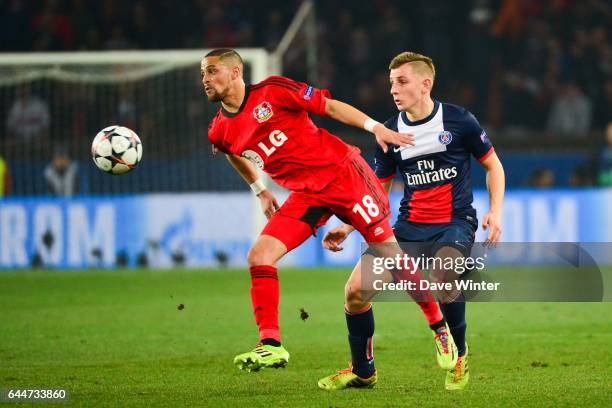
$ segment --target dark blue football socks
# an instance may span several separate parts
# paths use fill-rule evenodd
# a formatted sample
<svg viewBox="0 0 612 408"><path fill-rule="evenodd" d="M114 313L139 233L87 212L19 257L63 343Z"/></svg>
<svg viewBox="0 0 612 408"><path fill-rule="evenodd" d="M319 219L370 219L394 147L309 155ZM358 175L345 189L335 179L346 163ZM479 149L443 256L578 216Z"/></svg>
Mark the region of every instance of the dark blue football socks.
<svg viewBox="0 0 612 408"><path fill-rule="evenodd" d="M466 340L465 342L467 324L465 318L466 303L463 296L460 296L455 302L446 304L440 303L440 307L444 315L458 350L459 356L464 356L466 349Z"/></svg>
<svg viewBox="0 0 612 408"><path fill-rule="evenodd" d="M346 311L346 320L349 333L348 337L352 356L352 371L360 377L367 378L373 375L375 371L373 350L374 318L371 306L367 311L356 314L351 314Z"/></svg>

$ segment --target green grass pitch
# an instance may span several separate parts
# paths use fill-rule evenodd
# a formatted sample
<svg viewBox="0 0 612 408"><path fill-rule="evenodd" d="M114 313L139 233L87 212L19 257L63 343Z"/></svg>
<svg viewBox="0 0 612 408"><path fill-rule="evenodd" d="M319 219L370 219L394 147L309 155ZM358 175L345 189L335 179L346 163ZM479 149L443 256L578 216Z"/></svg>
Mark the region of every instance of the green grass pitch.
<svg viewBox="0 0 612 408"><path fill-rule="evenodd" d="M331 393L317 389L316 380L346 366L349 356L343 312L343 287L349 271L345 269L281 269L281 326L284 344L292 355L287 368L256 373L239 372L231 363L235 354L251 349L257 340L255 323L251 312L248 275L245 270L107 271L68 272L46 271L0 272L0 389L43 388L62 388L70 391L70 403L83 406L288 406L342 407L383 406L609 406L612 402L611 368L612 364L612 303L469 303L468 312L471 382L466 390L452 393L443 390L444 372L436 367L432 337L417 307L411 303L376 303L376 361L380 381L373 390L351 390ZM301 307L310 315L304 322L300 317Z"/></svg>

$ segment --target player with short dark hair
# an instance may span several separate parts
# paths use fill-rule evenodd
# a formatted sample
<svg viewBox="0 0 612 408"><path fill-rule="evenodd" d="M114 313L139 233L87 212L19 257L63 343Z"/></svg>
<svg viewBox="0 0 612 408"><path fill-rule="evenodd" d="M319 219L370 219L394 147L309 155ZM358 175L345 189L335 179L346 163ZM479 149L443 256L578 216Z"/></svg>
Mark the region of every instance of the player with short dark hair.
<svg viewBox="0 0 612 408"><path fill-rule="evenodd" d="M505 183L504 170L486 133L472 114L462 107L433 100L431 92L435 77L435 66L430 58L413 52L404 52L393 58L389 66L391 93L399 112L386 122L385 126L398 132L411 134L415 137L413 146L392 146L386 151L377 147L375 159L375 172L388 192L398 169L404 182L404 194L394 232L399 242L419 242L417 256L458 259L469 256L478 224L475 210L472 205L473 198L470 177L470 157L474 156L485 168L490 202L489 212L483 218L482 227L489 230L485 245L495 245L499 240L501 232L501 217ZM445 388L450 390L463 389L469 380L467 360L468 350L466 342L465 300L455 288L449 291L439 291L441 306L458 349L459 358L455 366L447 372ZM327 233L323 242L325 247L333 251L342 250L340 245L353 230L352 226L345 224ZM433 282L453 282L462 276L453 270L436 269L438 265L429 271Z"/></svg>
<svg viewBox="0 0 612 408"><path fill-rule="evenodd" d="M206 54L201 63L202 84L210 102L221 102L221 108L209 126L208 137L215 149L224 152L232 165L251 187L260 200L268 222L249 252L247 258L251 276L251 296L256 322L259 328L260 342L253 351L236 356L234 362L239 368L254 371L267 367L279 367L287 364L289 355L282 345L278 323L279 288L276 264L285 254L301 244L334 214L352 225L370 243L396 243L389 221L388 198L375 174L360 155L358 149L347 144L324 129L317 127L309 117L309 113L332 118L346 124L363 128L373 133L382 149L386 150L389 144L406 147L412 143L412 137L388 129L352 106L331 98L329 92L281 76L272 76L257 84L246 86L243 79L243 63L237 52L231 49L219 49ZM374 322L370 302L361 298L360 274L352 274L347 283L345 303L351 347L355 349L351 381L354 386L371 386L377 381L371 354L366 355L371 344ZM447 369L455 365L456 349L438 305L431 291L422 291L418 298L414 296L433 330L440 366ZM272 194L260 180L254 164L264 171L281 186L292 191L281 208ZM414 269L411 279L420 279L420 271Z"/></svg>

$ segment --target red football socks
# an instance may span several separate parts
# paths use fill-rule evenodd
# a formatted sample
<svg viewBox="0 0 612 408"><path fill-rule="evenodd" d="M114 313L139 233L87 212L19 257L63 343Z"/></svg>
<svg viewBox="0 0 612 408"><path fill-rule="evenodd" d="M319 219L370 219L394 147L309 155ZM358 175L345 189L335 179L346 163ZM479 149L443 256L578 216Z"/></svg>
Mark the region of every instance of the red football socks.
<svg viewBox="0 0 612 408"><path fill-rule="evenodd" d="M280 342L280 336L278 320L279 290L279 285L276 267L266 265L250 266L251 282L251 297L255 319L259 329L260 336L260 340L267 339L274 339Z"/></svg>
<svg viewBox="0 0 612 408"><path fill-rule="evenodd" d="M409 290L408 293L421 309L430 326L436 325L444 320L443 315L432 291L428 290ZM397 281L401 281L402 280L416 282L418 289L420 280L426 279L423 276L422 271L411 262L414 273L410 273L411 269L405 270L396 270L392 273Z"/></svg>
<svg viewBox="0 0 612 408"><path fill-rule="evenodd" d="M443 315L437 302L433 301L434 302L429 301L427 302L417 302L428 322L428 323L432 328L444 320Z"/></svg>

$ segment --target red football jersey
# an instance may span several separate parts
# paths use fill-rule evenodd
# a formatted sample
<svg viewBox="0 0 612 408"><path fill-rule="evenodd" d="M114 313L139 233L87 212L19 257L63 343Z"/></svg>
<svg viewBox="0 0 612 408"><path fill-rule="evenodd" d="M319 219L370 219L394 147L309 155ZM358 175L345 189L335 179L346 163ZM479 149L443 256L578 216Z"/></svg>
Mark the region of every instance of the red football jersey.
<svg viewBox="0 0 612 408"><path fill-rule="evenodd" d="M347 144L324 129L318 128L309 117L308 112L324 116L326 102L324 97L331 98L330 93L284 77L272 76L257 84L247 86L244 100L237 113L232 113L221 108L209 126L208 138L217 149L223 152L248 158L271 177L276 183L292 191L309 192L319 192L332 181L347 158L360 153L357 148Z"/></svg>

